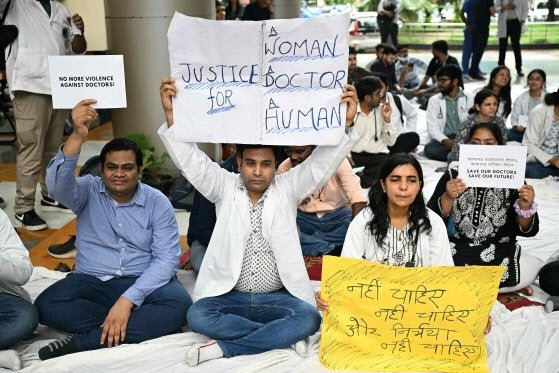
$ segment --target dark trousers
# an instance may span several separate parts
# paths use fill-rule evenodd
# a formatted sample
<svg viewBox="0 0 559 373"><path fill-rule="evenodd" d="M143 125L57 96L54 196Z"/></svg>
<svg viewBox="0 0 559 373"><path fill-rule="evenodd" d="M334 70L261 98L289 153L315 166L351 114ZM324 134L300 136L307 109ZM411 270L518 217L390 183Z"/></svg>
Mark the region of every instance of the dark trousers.
<svg viewBox="0 0 559 373"><path fill-rule="evenodd" d="M360 175L359 175L362 188L370 188L377 182L379 178L380 170L384 162L389 156L389 154L383 153L371 153L363 152L359 153L351 152L352 159L356 167L366 167Z"/></svg>
<svg viewBox="0 0 559 373"><path fill-rule="evenodd" d="M394 145L388 147L390 154L403 153L409 153L413 151L418 146L420 142L420 138L418 134L414 132L408 132L399 135Z"/></svg>
<svg viewBox="0 0 559 373"><path fill-rule="evenodd" d="M479 65L481 61L484 52L486 48L489 35L489 25L474 25L473 33L472 54L472 58L469 73L472 76L476 76L480 75Z"/></svg>
<svg viewBox="0 0 559 373"><path fill-rule="evenodd" d="M116 277L107 281L103 281L91 275L70 273L67 277L53 284L40 294L35 303L40 315L40 323L73 334L76 345L80 351L93 350L107 346L107 341L101 346L100 339L102 330L101 326L111 308L121 295L131 286L135 283L138 277ZM186 312L192 304L191 298L179 281L174 277L170 282L151 292L145 299L142 305L133 309L130 315L126 329L126 337L123 343L136 343L170 334L180 329L186 322Z"/></svg>
<svg viewBox="0 0 559 373"><path fill-rule="evenodd" d="M378 20L379 31L381 36L381 43L387 43L389 36L391 40L391 43L395 48L398 44L398 24L391 21Z"/></svg>
<svg viewBox="0 0 559 373"><path fill-rule="evenodd" d="M505 58L507 50L508 44L508 39L510 36L511 43L513 50L515 58L515 67L517 71L520 71L522 67L522 61L520 44L521 28L520 21L517 19L510 19L506 21L506 34L505 38L499 38L499 58L498 65L505 65Z"/></svg>

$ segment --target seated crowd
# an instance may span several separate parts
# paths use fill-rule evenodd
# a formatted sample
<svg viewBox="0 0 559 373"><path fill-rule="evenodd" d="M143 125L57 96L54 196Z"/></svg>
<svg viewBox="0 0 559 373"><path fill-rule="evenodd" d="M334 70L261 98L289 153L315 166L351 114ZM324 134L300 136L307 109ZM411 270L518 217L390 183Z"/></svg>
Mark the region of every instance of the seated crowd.
<svg viewBox="0 0 559 373"><path fill-rule="evenodd" d="M160 94L166 121L157 131L175 164L197 190L188 232L192 266L198 275L192 298L177 279L180 251L178 229L172 205L162 193L138 181L143 168L141 151L134 142L119 137L107 143L100 153L102 176L74 176L78 156L97 112L91 106L96 100L83 100L72 111L73 131L49 164L45 175L50 197L70 208L77 216L77 229L75 270L43 291L33 304L21 286L30 278L32 268L27 251L0 211L0 229L5 240L0 246L0 305L20 311L0 319L3 331L0 346L3 350L32 334L38 323L69 333L66 339L50 343L38 351L42 361L77 352L140 342L180 331L183 326L208 337L208 342L195 344L186 351L186 363L193 367L207 360L251 354L292 346L301 357L309 354L309 338L321 328L321 311L328 312L328 305L312 288L302 256L336 255L404 267L494 265L507 267L498 291L532 293L531 285L539 275L540 286L552 296L559 296L556 260L542 266L519 246L517 236L533 237L540 228L534 188L528 184L516 189L467 187L452 166L442 175L432 196L423 196L424 180L421 165L413 154L420 142L416 130L417 110L402 92L409 88L417 95L429 95L426 116L429 139L424 150L425 157L445 162L458 160L459 144L504 145L508 138L528 146L527 178L559 176L559 92L545 93L545 72L538 69L528 73L528 90L511 104L509 69L500 65L491 72L488 84L477 92L465 92L460 67L441 41L433 44L433 59L423 80L411 75L415 64L404 47L396 49L387 45L369 72L356 66L354 49L349 54L350 82L340 99L347 106L346 133L336 146L287 146L284 150L288 157L276 170L277 154L273 146L236 144L236 152L221 164L215 163L193 143L181 143L175 137L172 100L177 91L172 77L161 81ZM17 353L0 350L0 366L15 369L21 367ZM393 65L398 55L401 59L397 75ZM512 113L512 129L504 124ZM363 168L357 176L351 167ZM367 198L362 188L370 188ZM427 85L432 77L437 84Z"/></svg>

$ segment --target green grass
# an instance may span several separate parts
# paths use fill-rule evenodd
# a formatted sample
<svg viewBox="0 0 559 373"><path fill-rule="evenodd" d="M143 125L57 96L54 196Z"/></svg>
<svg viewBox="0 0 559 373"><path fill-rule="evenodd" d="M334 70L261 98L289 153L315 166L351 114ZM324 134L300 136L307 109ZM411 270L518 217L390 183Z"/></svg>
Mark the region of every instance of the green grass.
<svg viewBox="0 0 559 373"><path fill-rule="evenodd" d="M399 39L401 43L412 44L429 44L436 40L444 39L450 44L463 44L463 25L459 24L424 25L418 24L408 24L401 27ZM521 36L521 43L525 45L532 44L554 44L559 43L559 24L528 24L528 32ZM490 27L490 36L488 42L489 44L498 45L498 39L496 36L497 30L497 25L493 23Z"/></svg>

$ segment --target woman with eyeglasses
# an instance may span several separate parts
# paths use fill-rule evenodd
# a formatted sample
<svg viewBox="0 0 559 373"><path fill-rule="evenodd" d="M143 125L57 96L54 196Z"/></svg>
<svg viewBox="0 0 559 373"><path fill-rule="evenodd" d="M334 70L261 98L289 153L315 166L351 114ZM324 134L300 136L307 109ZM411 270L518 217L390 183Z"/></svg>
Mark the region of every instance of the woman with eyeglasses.
<svg viewBox="0 0 559 373"><path fill-rule="evenodd" d="M469 115L465 121L461 122L455 138L454 145L448 157L448 162L458 161L459 157L459 150L460 144L464 143L471 130L476 124L483 123L492 123L498 126L502 132L503 142L506 142L507 138L506 139L507 130L505 122L502 117L496 115L498 104L498 99L496 94L491 90L485 88L478 92L474 98L474 105L469 111Z"/></svg>
<svg viewBox="0 0 559 373"><path fill-rule="evenodd" d="M537 276L540 266L537 260L528 254L521 254L521 248L517 241L516 236L532 237L538 233L539 224L534 188L526 183L520 189L469 187L460 179L456 168L452 168L441 177L427 206L438 214L448 223L449 219L453 220L455 231L450 240L456 244L452 250L454 264L458 266L480 265L497 266L505 266L506 270L501 280L499 293L520 291L528 295L532 294L531 285ZM467 144L484 145L503 145L502 130L495 123L481 123L473 126L467 139Z"/></svg>
<svg viewBox="0 0 559 373"><path fill-rule="evenodd" d="M539 104L544 102L544 98L547 93L545 89L546 81L546 73L540 69L533 69L528 75L527 80L528 90L519 95L514 102L512 110L511 119L512 128L508 129L507 134L508 141L513 141L522 142L525 130L528 123L528 114Z"/></svg>
<svg viewBox="0 0 559 373"><path fill-rule="evenodd" d="M522 144L528 148L528 156L525 177L539 179L551 176L559 176L559 90L555 92L546 94L544 98L544 103L537 105L530 113L528 119L528 125L525 132Z"/></svg>

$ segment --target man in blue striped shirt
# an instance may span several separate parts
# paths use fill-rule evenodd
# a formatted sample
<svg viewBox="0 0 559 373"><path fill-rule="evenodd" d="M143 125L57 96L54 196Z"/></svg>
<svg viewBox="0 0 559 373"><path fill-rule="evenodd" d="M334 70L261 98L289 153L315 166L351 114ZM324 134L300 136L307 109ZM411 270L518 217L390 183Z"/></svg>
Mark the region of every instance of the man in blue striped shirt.
<svg viewBox="0 0 559 373"><path fill-rule="evenodd" d="M96 100L83 100L72 110L73 132L47 168L47 182L51 197L62 202L77 214L77 252L75 270L64 279L47 288L34 302L39 311L41 323L72 334L66 340L53 342L39 350L39 357L44 360L75 352L115 346L122 342L137 343L177 331L186 323L186 313L192 302L190 296L176 278L180 252L178 229L173 208L168 200L161 192L139 182L143 162L141 151L134 142L121 138L110 141L101 152L102 178L89 175L76 178L74 174L82 144L86 139L90 123L98 116L91 106Z"/></svg>

